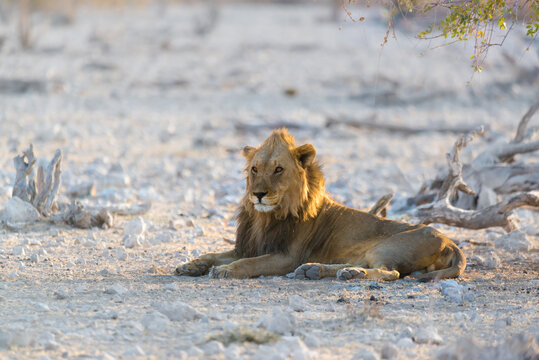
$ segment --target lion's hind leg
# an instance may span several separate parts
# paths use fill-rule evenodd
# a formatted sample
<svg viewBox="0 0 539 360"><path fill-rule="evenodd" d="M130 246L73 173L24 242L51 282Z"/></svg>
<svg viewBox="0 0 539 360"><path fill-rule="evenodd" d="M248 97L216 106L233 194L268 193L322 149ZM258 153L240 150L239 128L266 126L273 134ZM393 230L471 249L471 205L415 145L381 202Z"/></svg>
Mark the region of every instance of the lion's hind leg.
<svg viewBox="0 0 539 360"><path fill-rule="evenodd" d="M367 269L359 267L347 267L341 269L337 271L336 277L340 280L363 279L389 281L393 281L399 279L400 274L397 270L375 269Z"/></svg>
<svg viewBox="0 0 539 360"><path fill-rule="evenodd" d="M307 263L300 266L295 270L294 275L294 279L311 280L318 280L327 277L336 277L338 271L344 268L351 267L351 264L329 264L311 263Z"/></svg>

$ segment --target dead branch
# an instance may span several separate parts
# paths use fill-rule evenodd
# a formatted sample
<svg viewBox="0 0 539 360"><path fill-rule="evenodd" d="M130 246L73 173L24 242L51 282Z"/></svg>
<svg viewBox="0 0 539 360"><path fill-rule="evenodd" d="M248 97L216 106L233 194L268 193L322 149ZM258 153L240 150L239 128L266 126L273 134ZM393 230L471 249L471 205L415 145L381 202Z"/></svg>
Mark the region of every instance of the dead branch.
<svg viewBox="0 0 539 360"><path fill-rule="evenodd" d="M414 127L405 125L382 123L376 121L377 116L374 114L362 119L356 119L344 117L337 119L333 117L328 117L326 121L326 127L331 127L340 124L355 128L374 130L378 130L408 134L408 135L434 132L445 133L456 133L458 134L471 132L476 127L466 126L458 126L454 127L440 126L433 126L431 125L423 127Z"/></svg>
<svg viewBox="0 0 539 360"><path fill-rule="evenodd" d="M16 156L13 160L16 171L16 176L12 194L13 197L18 197L25 201L30 201L34 193L35 195L35 187L30 187L27 181L27 177L32 173L34 164L35 164L36 160L33 150L33 146L34 145L30 144L29 148L23 152L23 156Z"/></svg>
<svg viewBox="0 0 539 360"><path fill-rule="evenodd" d="M465 210L479 209L496 204L502 196L535 190L539 188L539 166L514 163L515 155L539 151L539 141L526 141L532 138L534 128L528 128L529 121L539 108L539 102L536 102L525 114L520 121L514 138L504 144L497 141L479 154L469 163L463 165L461 176L463 180L476 195L463 192L457 192L449 199L452 205ZM407 206L419 206L437 199L443 184L450 176L448 168L439 173L434 180L427 181L416 196L407 199Z"/></svg>
<svg viewBox="0 0 539 360"><path fill-rule="evenodd" d="M38 169L38 184L35 189L40 188L35 197L32 203L41 214L48 216L53 205L55 204L61 182L61 164L62 154L60 149L57 149L53 158L47 166L44 185L41 185L43 181L43 170L41 166L39 171Z"/></svg>
<svg viewBox="0 0 539 360"><path fill-rule="evenodd" d="M50 218L53 223L65 223L72 226L84 229L87 229L92 227L109 228L113 226L113 216L107 209L102 209L98 212L93 212L86 209L83 204L78 201L73 201L63 212L54 215Z"/></svg>
<svg viewBox="0 0 539 360"><path fill-rule="evenodd" d="M474 138L483 133L483 127L461 137L455 144L451 152L447 154L448 170L448 175L442 185L434 202L417 207L414 215L418 217L423 224L438 223L472 229L479 229L499 226L509 232L516 228L515 219L511 212L517 208L524 207L539 208L539 192L535 191L515 194L501 202L475 210L468 210L452 205L451 201L458 191L477 197L476 193L465 183L462 177L462 163L460 157L461 150L469 144Z"/></svg>
<svg viewBox="0 0 539 360"><path fill-rule="evenodd" d="M383 196L377 201L375 205L372 206L368 213L371 214L378 216L385 217L387 216L387 209L390 203L394 196L394 193L390 193Z"/></svg>

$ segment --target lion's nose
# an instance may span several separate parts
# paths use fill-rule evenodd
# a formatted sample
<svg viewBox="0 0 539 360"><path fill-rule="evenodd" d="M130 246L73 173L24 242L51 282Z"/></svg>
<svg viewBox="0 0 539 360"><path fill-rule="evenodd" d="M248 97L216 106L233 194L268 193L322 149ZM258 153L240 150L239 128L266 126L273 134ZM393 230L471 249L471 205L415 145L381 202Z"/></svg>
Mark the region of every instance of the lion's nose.
<svg viewBox="0 0 539 360"><path fill-rule="evenodd" d="M263 197L268 194L266 193L268 192L253 192L254 195L258 198L259 202L261 202Z"/></svg>

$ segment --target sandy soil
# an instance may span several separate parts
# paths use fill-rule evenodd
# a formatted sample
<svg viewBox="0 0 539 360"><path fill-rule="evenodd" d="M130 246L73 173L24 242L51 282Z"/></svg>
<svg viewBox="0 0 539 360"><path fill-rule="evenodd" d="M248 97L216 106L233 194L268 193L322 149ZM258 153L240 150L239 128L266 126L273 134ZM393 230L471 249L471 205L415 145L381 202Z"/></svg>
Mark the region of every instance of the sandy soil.
<svg viewBox="0 0 539 360"><path fill-rule="evenodd" d="M364 23L329 22L330 9L323 5L229 5L220 7L215 28L204 34L207 9L202 6L157 5L114 9L80 9L72 24L63 24L52 17L36 15L35 46L29 51L20 51L14 31L15 18L1 23L0 100L0 210L8 201L15 176L12 159L32 142L41 161L49 160L57 147L63 150L63 191L85 181L95 182L97 194L80 200L94 206L152 201L152 209L142 217L147 227L142 246L124 248L124 226L132 217L117 217L114 228L82 230L40 222L18 233L0 227L0 358L14 359L33 358L101 359L122 358L254 358L423 359L461 354L462 358L511 359L528 350L528 359L538 359L539 212L520 210L522 234L531 245L527 251L508 250L494 244L505 233L500 229L474 231L438 226L459 244L469 259L468 270L456 283L419 283L405 279L391 283L324 281L299 281L282 277L245 280L217 280L171 276L174 267L205 252L229 249L234 238L233 212L243 190L243 161L238 149L261 142L275 125L287 123L299 143L313 143L324 166L328 190L339 202L365 209L390 190L400 199L415 194L424 180L435 176L457 135L446 133L404 134L351 128L344 125L325 127L327 116L365 118L376 114L377 121L415 126L438 125L489 125L492 133L511 135L523 113L538 96L539 53L533 47L527 52L522 29L517 29L502 48L492 50L483 74L473 76L473 88L465 84L472 77L470 44L430 49L438 44L415 41L413 25L402 26L387 46L379 47L386 29L378 10L369 9ZM263 345L224 340L243 332L262 337ZM485 144L477 140L464 154L467 160ZM495 254L502 263L487 266L483 260ZM521 156L518 161L537 163L536 155ZM283 337L277 340L262 331L263 327Z"/></svg>

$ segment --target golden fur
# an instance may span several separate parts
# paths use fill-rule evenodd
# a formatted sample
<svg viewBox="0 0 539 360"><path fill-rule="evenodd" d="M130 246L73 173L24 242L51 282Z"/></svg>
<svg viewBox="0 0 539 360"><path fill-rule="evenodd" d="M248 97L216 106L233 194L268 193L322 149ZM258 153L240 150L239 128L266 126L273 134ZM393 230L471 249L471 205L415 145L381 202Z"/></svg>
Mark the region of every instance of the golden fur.
<svg viewBox="0 0 539 360"><path fill-rule="evenodd" d="M248 278L263 275L283 275L295 270L295 278L317 279L329 276L336 276L341 279L364 278L380 280L393 280L409 275L422 279L458 277L463 271L466 264L465 256L454 243L435 229L421 225L414 225L382 218L335 203L325 191L324 178L316 158L316 150L311 144L296 146L293 138L285 129L276 130L257 148L247 146L242 150L247 162L246 191L237 211L236 249L223 253L207 254L177 268L176 275L200 276L209 272L212 277Z"/></svg>

